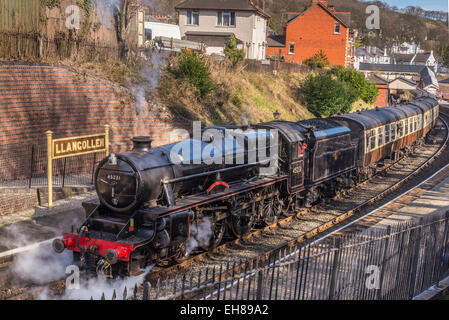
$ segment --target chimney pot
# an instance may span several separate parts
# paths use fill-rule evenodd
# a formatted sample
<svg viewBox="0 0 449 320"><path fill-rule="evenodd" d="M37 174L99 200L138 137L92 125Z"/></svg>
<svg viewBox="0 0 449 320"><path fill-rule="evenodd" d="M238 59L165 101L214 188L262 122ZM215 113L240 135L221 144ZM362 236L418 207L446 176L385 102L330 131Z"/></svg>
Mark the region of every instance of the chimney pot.
<svg viewBox="0 0 449 320"><path fill-rule="evenodd" d="M133 146L133 150L137 151L141 151L146 152L150 151L150 150L152 146L152 141L151 137L147 136L140 136L132 138Z"/></svg>

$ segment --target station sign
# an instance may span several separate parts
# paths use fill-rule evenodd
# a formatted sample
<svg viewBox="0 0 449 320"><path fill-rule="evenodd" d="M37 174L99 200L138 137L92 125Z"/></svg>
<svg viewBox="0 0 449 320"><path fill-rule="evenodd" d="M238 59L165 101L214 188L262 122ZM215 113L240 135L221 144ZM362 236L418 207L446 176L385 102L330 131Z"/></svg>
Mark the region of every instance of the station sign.
<svg viewBox="0 0 449 320"><path fill-rule="evenodd" d="M75 156L86 154L106 151L106 134L97 134L99 135L94 135L77 137L60 139L53 140L52 154L52 158L56 159Z"/></svg>
<svg viewBox="0 0 449 320"><path fill-rule="evenodd" d="M53 132L49 131L46 132L47 140L47 163L48 199L48 206L53 207L53 160L87 154L101 152L105 152L107 157L109 154L109 125L104 125L104 133L84 136L57 139L53 139Z"/></svg>

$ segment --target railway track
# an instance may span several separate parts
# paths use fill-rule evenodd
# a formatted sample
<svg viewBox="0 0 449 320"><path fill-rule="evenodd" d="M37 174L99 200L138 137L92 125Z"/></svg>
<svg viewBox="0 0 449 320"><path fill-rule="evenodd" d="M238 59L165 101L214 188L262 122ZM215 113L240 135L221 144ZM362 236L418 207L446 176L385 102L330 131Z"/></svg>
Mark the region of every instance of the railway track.
<svg viewBox="0 0 449 320"><path fill-rule="evenodd" d="M251 259L267 260L282 248L290 247L302 242L306 243L318 235L324 235L329 232L344 221L349 223L361 215L379 201L386 201L399 189L403 190L408 185L416 185L419 174L426 170L432 172L442 161L437 160L442 158L449 159L448 140L448 126L449 118L442 115L442 124L435 134L434 139L436 143L422 147L419 152L397 162L385 166L377 176L343 193L326 204L316 206L310 209L297 212L273 225L257 230L242 238L227 242L211 251L198 254L178 265L166 267L157 267L148 275L147 279L157 286L156 280L175 274L194 273L204 268L219 267L228 261L228 268L225 272L230 273L237 268L241 268L242 262ZM31 284L7 289L11 294L2 289L2 275L8 269L6 264L0 270L0 299L32 299L46 287L50 286L55 294L61 294L64 285L63 281L57 281L50 284L38 286ZM234 261L230 269L229 261ZM437 163L428 168L435 160ZM201 281L201 279L194 279L194 281Z"/></svg>
<svg viewBox="0 0 449 320"><path fill-rule="evenodd" d="M351 190L340 197L332 199L329 203L300 212L273 225L253 232L245 237L226 243L212 251L200 254L179 265L163 268L155 268L148 278L152 285L157 287L163 297L165 288L160 288L160 279L175 274L201 274L201 270L215 268L221 271L214 281L220 281L219 277L231 276L237 270L243 270L250 260L255 261L267 261L283 249L290 248L300 243L306 244L330 233L334 230L359 219L375 208L389 202L399 195L412 188L436 172L438 168L445 167L449 160L448 129L449 117L442 114L438 131L432 138L438 140L438 147L426 145L417 153L390 166L375 177ZM449 175L449 168L440 174L439 178L426 185L427 189ZM204 280L193 277L190 282L200 283ZM416 189L414 197L418 197L422 189ZM379 217L370 219L373 224L383 217ZM184 300L195 296L183 295ZM205 282L211 281L206 277Z"/></svg>

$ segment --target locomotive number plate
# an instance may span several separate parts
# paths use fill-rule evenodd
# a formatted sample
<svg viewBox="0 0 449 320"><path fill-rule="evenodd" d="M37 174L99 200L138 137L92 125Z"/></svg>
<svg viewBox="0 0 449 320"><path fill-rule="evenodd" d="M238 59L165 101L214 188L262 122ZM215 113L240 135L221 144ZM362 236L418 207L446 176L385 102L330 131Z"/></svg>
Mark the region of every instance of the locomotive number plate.
<svg viewBox="0 0 449 320"><path fill-rule="evenodd" d="M117 175L107 175L107 178L110 180L115 181L119 181L121 180L121 176Z"/></svg>

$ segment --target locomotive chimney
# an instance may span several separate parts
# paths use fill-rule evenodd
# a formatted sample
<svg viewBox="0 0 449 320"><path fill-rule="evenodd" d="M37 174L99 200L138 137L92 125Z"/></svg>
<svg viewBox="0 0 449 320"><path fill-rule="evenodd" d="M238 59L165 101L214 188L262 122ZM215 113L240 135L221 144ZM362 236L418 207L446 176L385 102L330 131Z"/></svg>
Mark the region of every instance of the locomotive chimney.
<svg viewBox="0 0 449 320"><path fill-rule="evenodd" d="M153 140L148 136L137 136L139 137L135 137L132 139L133 145L133 150L136 151L147 152L151 149L151 145Z"/></svg>

